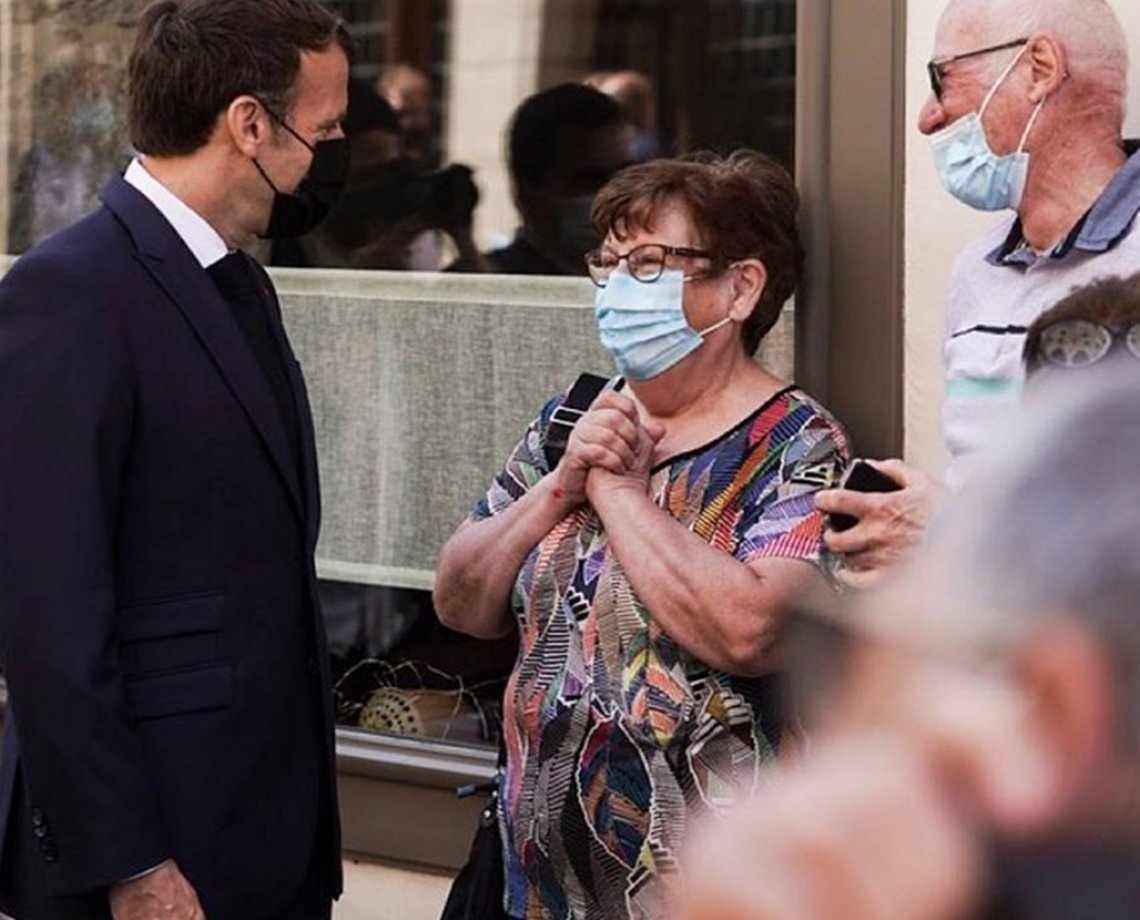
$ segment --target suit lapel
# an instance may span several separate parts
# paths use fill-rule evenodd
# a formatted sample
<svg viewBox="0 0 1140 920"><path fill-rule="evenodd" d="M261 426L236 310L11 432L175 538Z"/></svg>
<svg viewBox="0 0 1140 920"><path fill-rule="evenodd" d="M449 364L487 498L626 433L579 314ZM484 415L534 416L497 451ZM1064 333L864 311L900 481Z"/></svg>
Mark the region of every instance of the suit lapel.
<svg viewBox="0 0 1140 920"><path fill-rule="evenodd" d="M139 261L185 316L264 443L302 521L305 516L297 470L280 415L268 386L240 329L229 308L208 275L160 212L141 193L117 176L103 190L102 199L129 231L138 250Z"/></svg>

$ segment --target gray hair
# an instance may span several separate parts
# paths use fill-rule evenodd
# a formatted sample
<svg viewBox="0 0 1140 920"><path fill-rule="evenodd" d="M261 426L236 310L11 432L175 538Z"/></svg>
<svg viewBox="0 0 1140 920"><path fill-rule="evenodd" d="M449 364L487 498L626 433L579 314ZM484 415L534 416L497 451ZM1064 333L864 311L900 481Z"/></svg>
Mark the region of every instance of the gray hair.
<svg viewBox="0 0 1140 920"><path fill-rule="evenodd" d="M1140 738L1140 392L1140 368L1133 362L1104 372L1085 370L1077 380L1056 381L1038 390L1019 425L976 478L951 505L925 553L928 597L943 597L974 622L957 626L972 633L972 639L1009 646L1041 616L1071 616L1101 637L1126 685L1134 738Z"/></svg>

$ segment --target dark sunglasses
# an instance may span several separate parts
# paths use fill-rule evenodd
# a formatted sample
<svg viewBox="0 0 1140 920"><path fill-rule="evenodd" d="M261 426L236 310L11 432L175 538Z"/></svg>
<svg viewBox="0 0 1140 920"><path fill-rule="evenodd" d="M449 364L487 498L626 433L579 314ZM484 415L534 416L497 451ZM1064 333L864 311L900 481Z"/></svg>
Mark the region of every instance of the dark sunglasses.
<svg viewBox="0 0 1140 920"><path fill-rule="evenodd" d="M1080 368L1100 362L1113 348L1114 343L1122 341L1128 352L1140 361L1140 322L1122 326L1112 326L1089 320L1073 319L1054 322L1042 329L1036 343L1036 353L1040 363L1066 369Z"/></svg>
<svg viewBox="0 0 1140 920"><path fill-rule="evenodd" d="M944 76L943 69L953 63L983 55L1028 44L1029 38L1021 38L1012 41L956 55L930 61L926 64L931 88L937 100L941 102L944 90Z"/></svg>

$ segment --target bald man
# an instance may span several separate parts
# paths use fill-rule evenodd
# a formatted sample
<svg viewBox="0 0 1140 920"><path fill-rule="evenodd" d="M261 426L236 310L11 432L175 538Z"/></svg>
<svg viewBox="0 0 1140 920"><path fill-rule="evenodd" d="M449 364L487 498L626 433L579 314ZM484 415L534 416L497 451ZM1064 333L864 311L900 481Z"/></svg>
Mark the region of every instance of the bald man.
<svg viewBox="0 0 1140 920"><path fill-rule="evenodd" d="M946 481L953 488L962 482L967 459L992 440L1017 399L1023 377L1020 357L1026 330L1036 317L1075 288L1107 275L1130 275L1140 268L1140 235L1132 231L1140 206L1140 158L1122 136L1128 62L1125 36L1106 0L950 0L939 23L929 71L932 91L920 113L918 129L931 139L936 168L947 191L974 209L1014 212L959 255L950 279L943 351L946 379L942 429L953 460ZM822 511L848 513L860 521L854 528L825 536L831 550L844 556L846 568L840 577L851 586L866 586L911 553L920 540L941 491L928 477L896 460L879 465L904 488L875 496L841 489L818 493L817 505Z"/></svg>

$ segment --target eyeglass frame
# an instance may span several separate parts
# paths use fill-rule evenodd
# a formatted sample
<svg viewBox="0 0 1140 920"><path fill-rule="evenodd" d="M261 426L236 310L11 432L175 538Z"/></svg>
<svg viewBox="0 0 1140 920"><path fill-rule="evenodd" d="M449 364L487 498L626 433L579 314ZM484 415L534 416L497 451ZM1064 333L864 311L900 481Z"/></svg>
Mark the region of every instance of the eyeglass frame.
<svg viewBox="0 0 1140 920"><path fill-rule="evenodd" d="M945 87L943 74L941 69L948 65L963 60L999 51L1022 46L1029 43L1030 38L1026 37L968 52L928 61L926 65L931 90L938 101L942 101Z"/></svg>
<svg viewBox="0 0 1140 920"><path fill-rule="evenodd" d="M1042 327L1030 343L1032 368L1052 367L1064 370L1082 369L1097 364L1102 361L1117 348L1121 347L1136 360L1140 360L1140 354L1129 345L1130 337L1134 330L1140 329L1140 320L1125 324L1115 324L1107 323L1097 320L1071 317L1053 321ZM1044 347L1044 341L1046 334L1056 327L1078 323L1093 326L1109 334L1110 340L1107 348L1096 358L1083 365L1065 365L1053 361Z"/></svg>
<svg viewBox="0 0 1140 920"><path fill-rule="evenodd" d="M599 282L590 271L592 258L606 250L615 256L617 260L610 274L616 271L623 260L629 267L629 257L639 250L650 247L655 247L663 250L664 255L657 273L653 278L640 278L632 271L628 272L634 280L644 284L652 284L659 280L666 269L666 257L673 255L691 258L703 258L717 263L718 258L706 250L689 247L681 247L660 243L643 243L623 253L619 253L603 245L586 253L584 259L591 282L600 289L605 288L609 281ZM685 275L683 280L695 280L715 274L718 270L711 266L708 271L695 275Z"/></svg>

